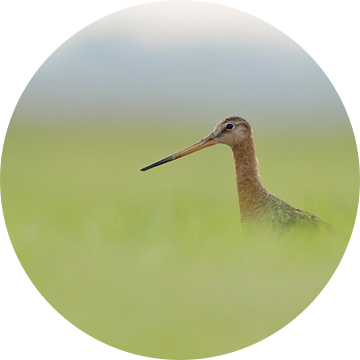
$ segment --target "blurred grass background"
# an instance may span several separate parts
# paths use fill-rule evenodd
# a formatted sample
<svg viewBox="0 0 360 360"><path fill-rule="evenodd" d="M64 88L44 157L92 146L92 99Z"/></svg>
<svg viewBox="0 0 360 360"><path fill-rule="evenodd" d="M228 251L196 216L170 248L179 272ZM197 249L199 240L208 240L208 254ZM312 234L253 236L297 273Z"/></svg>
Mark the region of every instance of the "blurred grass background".
<svg viewBox="0 0 360 360"><path fill-rule="evenodd" d="M346 248L355 219L358 202L359 171L356 145L352 133L333 128L295 130L291 128L278 132L253 128L262 179L266 188L292 205L316 214L340 229L337 234L292 234L283 237L250 233L240 226L233 161L230 148L218 145L145 173L139 172L140 168L196 142L208 134L215 125L163 122L149 124L140 122L125 125L83 126L10 125L5 142L2 161L2 202L8 231L19 260L33 283L50 304L68 320L85 332L108 344L126 351L151 357L179 359L209 357L234 351L259 341L283 327L305 309L321 291L335 270Z"/></svg>

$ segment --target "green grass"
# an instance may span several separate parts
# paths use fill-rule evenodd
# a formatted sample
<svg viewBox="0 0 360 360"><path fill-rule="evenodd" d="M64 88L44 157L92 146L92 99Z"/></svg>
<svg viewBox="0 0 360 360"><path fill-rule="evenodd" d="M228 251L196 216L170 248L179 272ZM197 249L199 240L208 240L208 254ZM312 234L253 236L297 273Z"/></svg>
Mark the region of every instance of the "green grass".
<svg viewBox="0 0 360 360"><path fill-rule="evenodd" d="M108 344L126 351L153 357L178 359L208 357L230 352L250 345L274 333L301 313L316 297L333 274L344 252L352 230L358 202L358 162L355 142L352 134L321 129L309 134L304 132L262 133L254 129L262 180L267 189L291 204L320 216L340 230L335 235L294 233L283 237L251 233L240 226L232 157L229 147L218 145L144 173L138 169L195 142L209 133L212 127L134 124L115 128L37 127L30 128L10 126L5 143L2 162L2 200L7 227L14 247L21 263L35 286L57 311L83 331Z"/></svg>

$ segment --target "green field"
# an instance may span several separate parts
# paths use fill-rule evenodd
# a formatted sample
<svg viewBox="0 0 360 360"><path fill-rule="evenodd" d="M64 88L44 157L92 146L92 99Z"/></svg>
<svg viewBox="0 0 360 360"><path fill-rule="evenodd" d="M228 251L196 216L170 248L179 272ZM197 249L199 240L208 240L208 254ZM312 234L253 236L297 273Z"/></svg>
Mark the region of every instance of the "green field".
<svg viewBox="0 0 360 360"><path fill-rule="evenodd" d="M240 227L233 162L230 148L218 145L144 173L140 172L140 168L196 142L210 133L215 124L203 125L146 124L140 123L125 126L83 127L10 126L5 143L2 161L2 200L6 223L13 245L21 263L34 285L56 310L77 327L99 340L123 350L152 357L184 359L214 356L243 348L263 339L283 327L304 310L322 290L335 270L346 248L354 222L358 203L359 171L355 141L351 132L327 129L315 129L313 133L287 130L277 134L254 129L262 181L267 189L292 205L320 216L339 230L334 235L295 233L280 237L269 234L254 234Z"/></svg>

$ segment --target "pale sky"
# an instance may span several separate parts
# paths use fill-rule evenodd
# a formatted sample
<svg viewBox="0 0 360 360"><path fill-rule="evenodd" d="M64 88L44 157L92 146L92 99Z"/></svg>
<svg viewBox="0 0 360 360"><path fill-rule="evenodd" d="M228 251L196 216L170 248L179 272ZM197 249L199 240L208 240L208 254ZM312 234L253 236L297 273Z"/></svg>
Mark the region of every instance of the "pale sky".
<svg viewBox="0 0 360 360"><path fill-rule="evenodd" d="M220 5L190 1L169 1L152 3L134 7L115 13L107 18L94 23L79 35L79 40L92 39L117 41L126 40L138 45L155 50L161 48L187 48L199 45L204 46L210 46L225 44L236 46L242 45L252 46L256 45L263 46L284 46L292 50L296 49L296 45L282 33L268 24L248 14Z"/></svg>
<svg viewBox="0 0 360 360"><path fill-rule="evenodd" d="M342 119L348 121L342 103L328 78L308 54L287 36L270 25L248 14L223 6L202 2L168 1L137 6L109 15L88 26L68 40L49 57L34 76L25 90L14 113L13 122L75 122L79 120L99 123L166 120L171 121L208 121L212 124L227 116L236 115L244 117L253 123L297 122L301 121L335 123Z"/></svg>

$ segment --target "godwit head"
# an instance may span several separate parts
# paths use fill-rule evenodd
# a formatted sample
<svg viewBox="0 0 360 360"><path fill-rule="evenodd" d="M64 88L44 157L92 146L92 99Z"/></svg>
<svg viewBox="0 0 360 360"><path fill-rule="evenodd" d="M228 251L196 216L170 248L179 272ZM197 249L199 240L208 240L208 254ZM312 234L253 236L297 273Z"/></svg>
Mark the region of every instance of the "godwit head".
<svg viewBox="0 0 360 360"><path fill-rule="evenodd" d="M252 138L252 132L250 124L244 119L237 116L233 116L221 120L215 127L211 134L198 142L182 150L156 162L141 169L141 172L163 164L179 158L210 146L222 143L230 146L231 147L236 146L248 138Z"/></svg>

